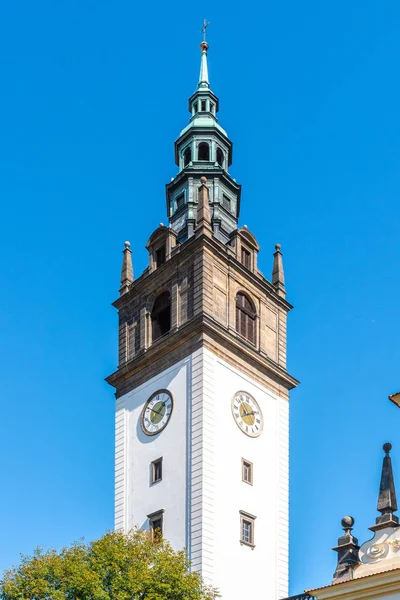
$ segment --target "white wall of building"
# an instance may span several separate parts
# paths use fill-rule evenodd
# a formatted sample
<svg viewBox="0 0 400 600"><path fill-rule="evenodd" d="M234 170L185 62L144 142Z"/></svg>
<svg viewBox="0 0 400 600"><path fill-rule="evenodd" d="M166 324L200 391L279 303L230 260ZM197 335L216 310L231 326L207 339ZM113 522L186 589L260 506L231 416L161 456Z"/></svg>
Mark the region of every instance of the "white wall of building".
<svg viewBox="0 0 400 600"><path fill-rule="evenodd" d="M187 404L191 367L191 358L189 357L120 398L117 402L116 427L116 495L115 528L127 531L137 526L148 530L149 525L147 515L159 510L164 510L164 534L175 548L184 548L187 544L187 443L188 417ZM148 436L142 432L140 422L141 413L148 398L159 389L167 389L171 392L174 402L173 411L168 425L158 436ZM151 462L163 456L163 478L161 482L151 485L150 472Z"/></svg>
<svg viewBox="0 0 400 600"><path fill-rule="evenodd" d="M176 549L187 547L194 569L199 570L207 582L217 586L226 600L242 599L251 596L276 600L287 596L288 570L288 403L224 362L208 350L200 349L192 355L118 400L116 419L116 528L148 527L147 514L164 508L164 535ZM146 401L153 392L167 388L174 397L174 408L169 424L158 436L147 437L140 428L140 415ZM231 399L240 390L249 392L259 403L264 417L264 431L258 438L250 438L239 429L232 416ZM255 516L255 549L240 544L240 509ZM150 462L163 456L163 481L150 486ZM252 487L242 481L241 466L242 457L253 463L254 481Z"/></svg>
<svg viewBox="0 0 400 600"><path fill-rule="evenodd" d="M214 552L216 557L214 582L225 598L232 599L248 597L275 599L288 596L288 403L210 353L204 351L213 364L212 369L214 396L213 408L214 436L213 474L214 484ZM231 400L235 393L242 390L248 392L257 400L264 417L264 430L258 438L247 437L236 425L231 413ZM256 516L254 549L240 544L240 510ZM242 458L253 462L253 486L243 482L241 470Z"/></svg>

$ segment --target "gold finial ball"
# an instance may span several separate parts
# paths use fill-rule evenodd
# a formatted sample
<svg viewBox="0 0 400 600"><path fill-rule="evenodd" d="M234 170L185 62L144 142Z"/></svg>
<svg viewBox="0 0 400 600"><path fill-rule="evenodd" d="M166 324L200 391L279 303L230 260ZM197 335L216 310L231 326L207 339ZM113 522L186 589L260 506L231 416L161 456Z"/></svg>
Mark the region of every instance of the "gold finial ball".
<svg viewBox="0 0 400 600"><path fill-rule="evenodd" d="M201 180L201 184L204 185L207 183L207 178L204 176L202 176L200 182Z"/></svg>
<svg viewBox="0 0 400 600"><path fill-rule="evenodd" d="M202 51L207 51L209 47L208 43L204 40L203 40L200 45L201 52Z"/></svg>
<svg viewBox="0 0 400 600"><path fill-rule="evenodd" d="M130 248L130 243L129 241L125 241L124 246L125 244L125 248Z"/></svg>
<svg viewBox="0 0 400 600"><path fill-rule="evenodd" d="M281 244L277 243L276 245L275 243L275 248L278 252L281 248Z"/></svg>

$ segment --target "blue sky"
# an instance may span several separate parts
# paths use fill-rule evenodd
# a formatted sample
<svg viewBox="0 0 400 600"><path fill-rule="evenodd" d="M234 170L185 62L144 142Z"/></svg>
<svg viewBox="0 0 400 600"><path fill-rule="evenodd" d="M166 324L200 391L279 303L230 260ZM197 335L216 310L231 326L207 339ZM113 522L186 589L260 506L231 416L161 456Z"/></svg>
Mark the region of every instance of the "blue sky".
<svg viewBox="0 0 400 600"><path fill-rule="evenodd" d="M133 3L126 0L14 1L0 6L0 104L1 290L0 307L2 417L0 423L2 490L0 498L0 570L7 567L38 545L58 547L80 537L93 540L113 525L113 392L102 379L116 368L117 316L110 304L117 296L123 241L131 240L136 274L146 267L145 241L161 221L166 222L164 186L176 172L172 143L188 120L187 99L195 89L198 77L200 28L205 15L209 20L209 66L212 89L220 98L220 121L234 142L234 162L230 172L243 186L241 224L247 224L261 243L259 266L270 277L274 243L282 243L289 301L296 306L289 319L288 340L289 371L302 382L291 399L291 593L329 582L336 562L332 548L340 534L340 518L350 512L356 519L355 534L364 541L375 518L383 442L392 440L394 468L400 485L399 411L387 401L387 394L399 390L399 189L400 185L399 46L400 5L395 1L275 2Z"/></svg>

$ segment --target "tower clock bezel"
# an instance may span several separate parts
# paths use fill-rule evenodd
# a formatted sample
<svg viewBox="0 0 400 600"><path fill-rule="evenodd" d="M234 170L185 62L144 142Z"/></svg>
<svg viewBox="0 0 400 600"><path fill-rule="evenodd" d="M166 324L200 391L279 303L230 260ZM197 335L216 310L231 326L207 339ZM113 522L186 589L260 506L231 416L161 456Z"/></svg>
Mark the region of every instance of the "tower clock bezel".
<svg viewBox="0 0 400 600"><path fill-rule="evenodd" d="M238 390L233 396L231 402L231 409L233 418L238 428L247 436L252 438L256 438L260 436L263 431L264 427L264 418L259 402L255 399L253 395L243 390ZM251 404L254 404L257 409L260 416L260 421L259 428L255 432L249 430L250 425L245 422L239 410L239 417L236 416L235 401L237 397L241 396L241 395L246 397L248 401L250 408L252 408Z"/></svg>
<svg viewBox="0 0 400 600"><path fill-rule="evenodd" d="M146 401L140 415L140 422L141 428L144 434L151 437L155 436L161 433L166 427L170 421L174 408L174 399L172 394L170 390L164 388L155 391ZM156 396L161 394L166 394L170 398L171 404L171 411L167 419L163 425L156 431L152 432L147 429L144 422L145 416L146 411L149 405Z"/></svg>

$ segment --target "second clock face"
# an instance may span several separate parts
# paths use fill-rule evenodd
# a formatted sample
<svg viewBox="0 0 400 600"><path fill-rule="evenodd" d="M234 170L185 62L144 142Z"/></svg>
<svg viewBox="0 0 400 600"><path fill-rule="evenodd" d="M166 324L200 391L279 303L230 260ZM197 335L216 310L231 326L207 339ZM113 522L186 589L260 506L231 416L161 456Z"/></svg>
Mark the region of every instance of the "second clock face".
<svg viewBox="0 0 400 600"><path fill-rule="evenodd" d="M161 432L166 427L171 415L173 407L173 399L171 393L167 390L159 390L152 395L147 401L143 410L141 417L141 425L144 432L148 435L155 435Z"/></svg>
<svg viewBox="0 0 400 600"><path fill-rule="evenodd" d="M256 400L251 395L246 392L241 391L236 393L232 400L232 413L236 423L241 430L247 435L251 437L256 437L261 434L263 427L263 416L260 408Z"/></svg>

